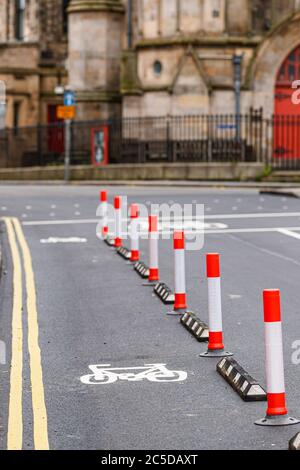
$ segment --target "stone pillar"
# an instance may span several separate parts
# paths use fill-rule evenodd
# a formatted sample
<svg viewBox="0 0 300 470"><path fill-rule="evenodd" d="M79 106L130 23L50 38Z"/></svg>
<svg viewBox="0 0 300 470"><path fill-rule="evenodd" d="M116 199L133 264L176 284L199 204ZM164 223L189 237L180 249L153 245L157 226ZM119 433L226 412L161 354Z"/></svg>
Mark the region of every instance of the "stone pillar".
<svg viewBox="0 0 300 470"><path fill-rule="evenodd" d="M69 83L76 93L77 111L77 120L85 120L104 119L121 115L120 71L122 44L122 32L124 25L124 7L120 0L71 0L68 10L69 18L69 48L68 61Z"/></svg>

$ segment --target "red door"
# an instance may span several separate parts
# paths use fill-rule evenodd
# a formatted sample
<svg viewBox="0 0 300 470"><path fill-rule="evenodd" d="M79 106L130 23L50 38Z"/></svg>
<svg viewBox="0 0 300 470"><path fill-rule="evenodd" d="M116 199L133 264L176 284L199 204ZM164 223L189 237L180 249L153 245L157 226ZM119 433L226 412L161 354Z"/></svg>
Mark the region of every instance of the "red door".
<svg viewBox="0 0 300 470"><path fill-rule="evenodd" d="M299 46L291 52L282 65L278 73L275 91L275 105L274 128L274 157L277 159L300 159L300 105L293 104L292 99L292 95L295 91L292 87L293 82L300 79L300 46Z"/></svg>
<svg viewBox="0 0 300 470"><path fill-rule="evenodd" d="M64 153L64 130L63 121L57 118L57 105L48 105L48 151L55 153Z"/></svg>

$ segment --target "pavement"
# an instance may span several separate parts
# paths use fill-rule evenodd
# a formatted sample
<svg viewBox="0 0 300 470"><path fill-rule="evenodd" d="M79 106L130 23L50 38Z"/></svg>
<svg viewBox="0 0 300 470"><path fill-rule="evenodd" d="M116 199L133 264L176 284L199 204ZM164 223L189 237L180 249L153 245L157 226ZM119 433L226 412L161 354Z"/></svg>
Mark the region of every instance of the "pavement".
<svg viewBox="0 0 300 470"><path fill-rule="evenodd" d="M84 186L88 187L92 186L111 187L141 187L160 188L165 187L210 188L215 188L220 189L225 188L236 189L258 189L267 191L275 189L282 190L288 189L295 190L300 189L300 183L291 182L260 181L231 181L209 180L205 181L197 180L169 180L166 179L162 180L101 180L101 182L98 180L77 180L66 182L59 180L42 180L38 181L22 180L0 180L1 185L16 186Z"/></svg>
<svg viewBox="0 0 300 470"><path fill-rule="evenodd" d="M0 365L0 449L7 449L10 424L22 416L21 446L25 449L48 447L52 449L156 449L160 450L225 449L287 449L289 440L300 430L300 425L281 428L259 428L253 422L265 415L266 403L245 403L216 372L217 360L198 357L206 348L181 326L177 317L167 316L168 310L125 261L96 237L98 193L100 188L94 186L2 185L0 189L0 216L19 220L28 248L26 252L20 231L13 226L22 265L23 308L21 320L23 363L21 374L22 408L16 410L13 402L9 408L9 396L14 385L11 374L12 348L20 331L14 328L12 313L17 290L13 288L13 277L16 272L6 226L2 223L3 261L7 275L2 277L0 288L0 340L6 344L6 363ZM281 288L284 329L284 349L287 399L290 415L300 418L300 368L291 360L300 332L299 302L300 242L300 202L295 198L259 194L259 188L134 187L114 186L108 189L110 198L118 194L128 196L128 203L193 203L204 204L207 228L202 249L186 252L186 268L189 306L203 321L208 322L207 288L205 276L205 252L221 252L223 318L225 346L235 354L235 359L265 387L265 379L262 292L263 288ZM150 374L137 382L132 375L122 376L125 372L138 374L146 364L166 364L167 370L184 372L180 381L155 382ZM160 240L160 267L162 279L173 288L173 257L171 240ZM119 380L113 383L84 383L81 378L91 373L90 365L102 365L119 370ZM148 245L146 240L141 240L141 258L147 262ZM32 287L28 255L32 262L35 292ZM37 297L36 319L34 315L34 293Z"/></svg>

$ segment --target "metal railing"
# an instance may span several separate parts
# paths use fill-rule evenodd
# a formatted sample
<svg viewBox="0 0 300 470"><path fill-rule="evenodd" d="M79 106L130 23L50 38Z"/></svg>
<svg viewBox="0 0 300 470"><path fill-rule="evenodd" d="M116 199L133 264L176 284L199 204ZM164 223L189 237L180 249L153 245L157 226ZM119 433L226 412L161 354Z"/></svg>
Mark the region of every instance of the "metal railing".
<svg viewBox="0 0 300 470"><path fill-rule="evenodd" d="M73 122L71 128L71 161L72 165L91 164L91 156L92 130L101 126L107 126L109 131L109 163L184 162L262 162L275 168L288 169L300 168L300 116L275 116L270 119L263 118L262 110L252 110L246 115L201 115L114 119L106 121L80 122ZM64 123L58 123L50 125L0 130L0 167L26 167L64 164Z"/></svg>

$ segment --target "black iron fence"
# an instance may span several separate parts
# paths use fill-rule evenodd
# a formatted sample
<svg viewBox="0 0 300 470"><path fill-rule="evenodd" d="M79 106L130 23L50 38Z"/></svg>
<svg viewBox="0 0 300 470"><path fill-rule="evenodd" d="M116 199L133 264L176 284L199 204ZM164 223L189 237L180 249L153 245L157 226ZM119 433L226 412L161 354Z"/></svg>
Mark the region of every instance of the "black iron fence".
<svg viewBox="0 0 300 470"><path fill-rule="evenodd" d="M71 128L71 161L72 165L91 164L93 129L107 128L109 159L109 163L184 162L262 162L273 167L288 169L300 168L300 116L275 116L270 119L263 118L262 110L252 110L246 115L212 115L178 116L148 118L127 118L93 122L73 122ZM65 131L63 122L51 125L1 130L0 135L0 167L25 167L63 164L65 148Z"/></svg>

